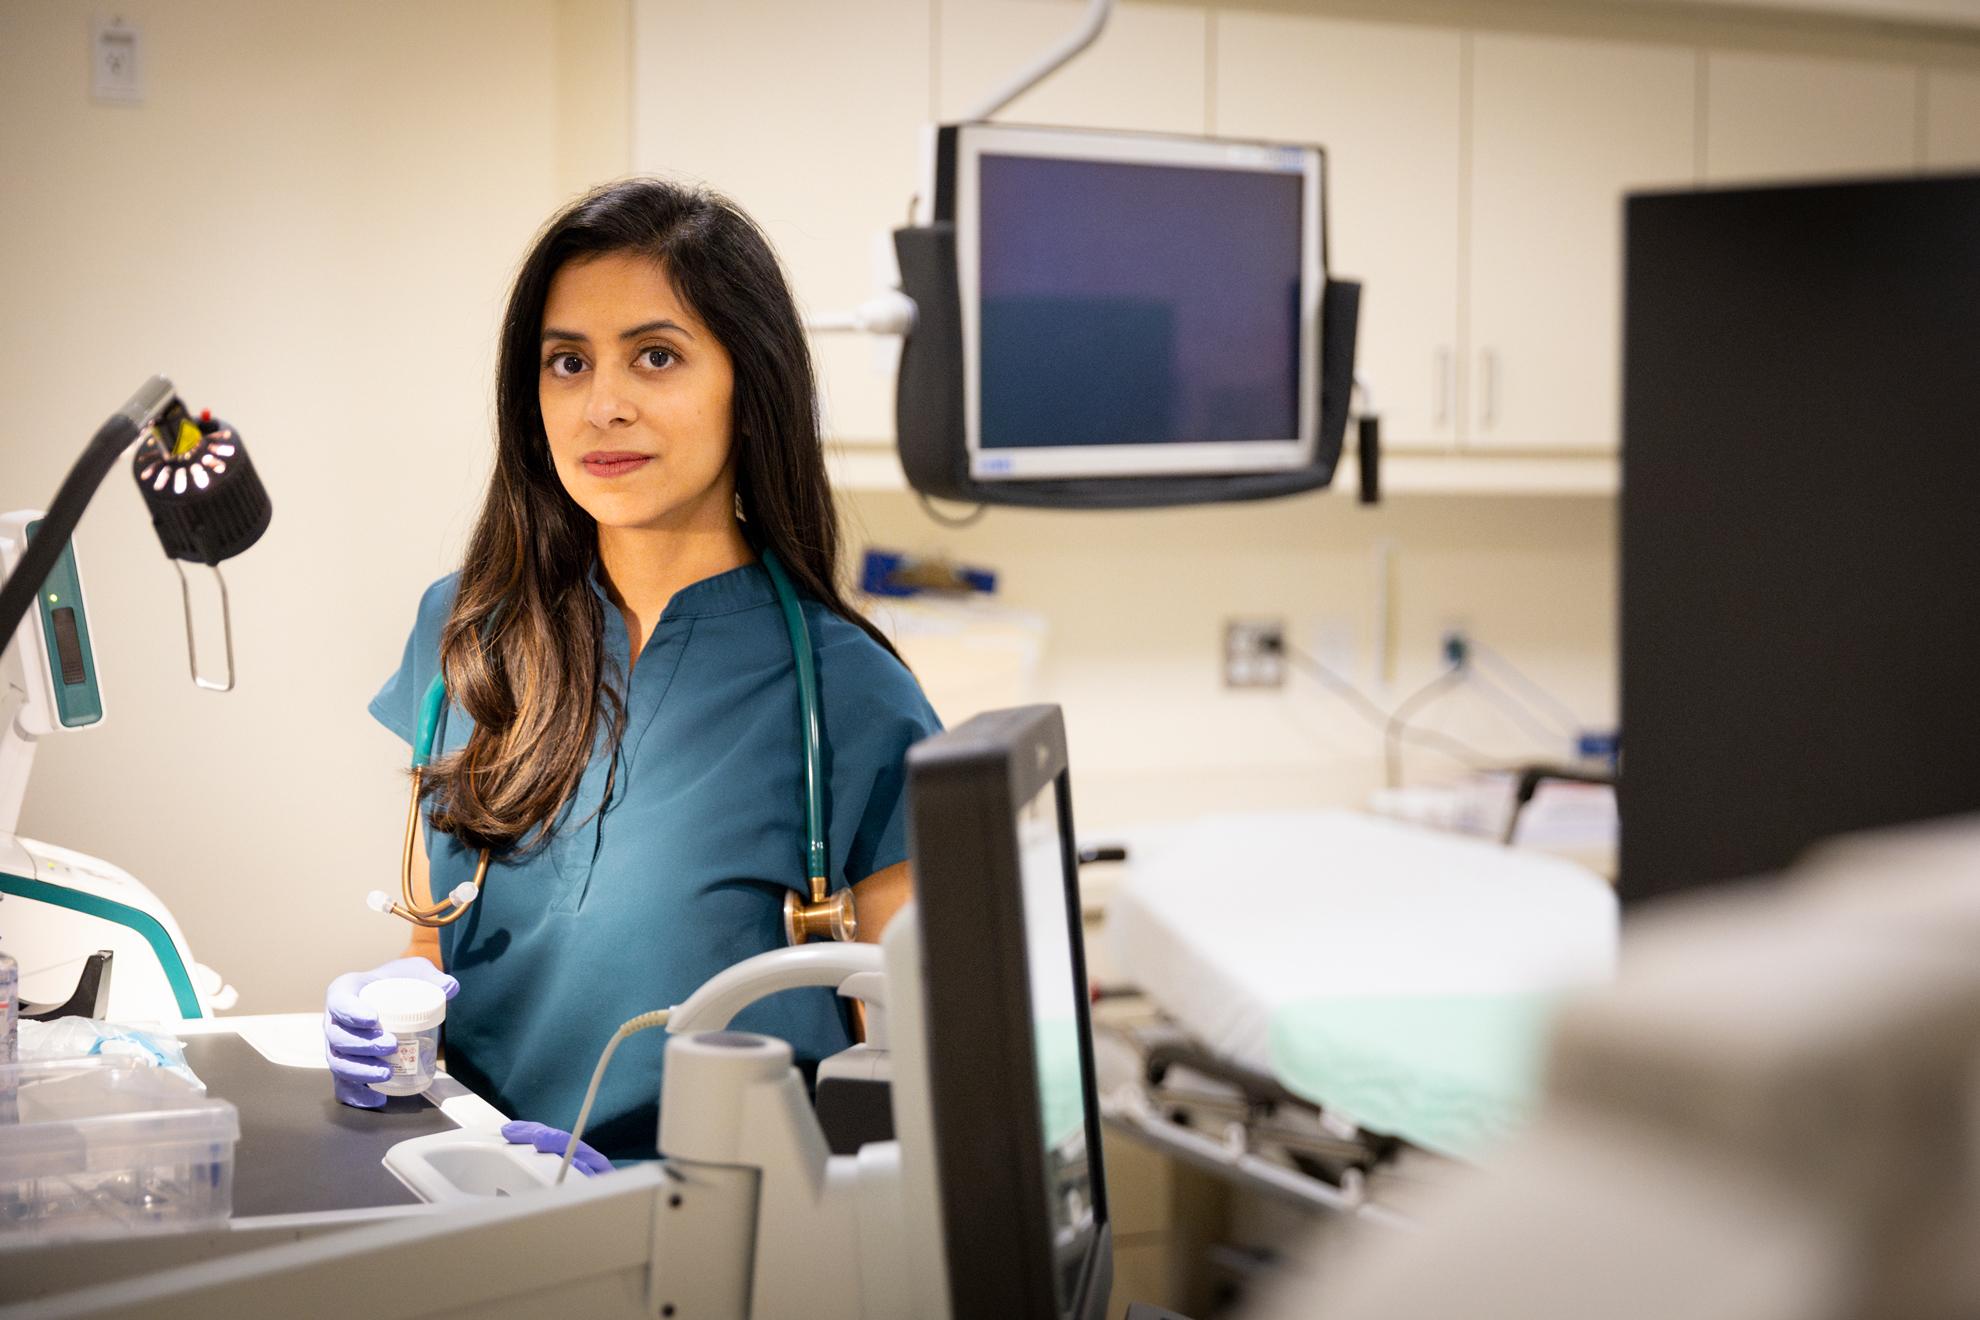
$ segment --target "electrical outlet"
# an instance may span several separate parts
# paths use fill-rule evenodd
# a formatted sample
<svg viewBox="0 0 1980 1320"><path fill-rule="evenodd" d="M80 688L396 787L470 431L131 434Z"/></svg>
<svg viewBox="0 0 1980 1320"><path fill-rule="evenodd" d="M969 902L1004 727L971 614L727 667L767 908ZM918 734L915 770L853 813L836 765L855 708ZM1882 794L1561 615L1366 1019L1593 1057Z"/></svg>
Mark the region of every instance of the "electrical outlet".
<svg viewBox="0 0 1980 1320"><path fill-rule="evenodd" d="M1460 625L1447 625L1440 630L1439 659L1445 667L1461 668L1468 664L1470 656L1470 642L1467 631Z"/></svg>
<svg viewBox="0 0 1980 1320"><path fill-rule="evenodd" d="M1233 619L1226 622L1224 640L1224 684L1232 688L1283 686L1286 664L1283 619Z"/></svg>

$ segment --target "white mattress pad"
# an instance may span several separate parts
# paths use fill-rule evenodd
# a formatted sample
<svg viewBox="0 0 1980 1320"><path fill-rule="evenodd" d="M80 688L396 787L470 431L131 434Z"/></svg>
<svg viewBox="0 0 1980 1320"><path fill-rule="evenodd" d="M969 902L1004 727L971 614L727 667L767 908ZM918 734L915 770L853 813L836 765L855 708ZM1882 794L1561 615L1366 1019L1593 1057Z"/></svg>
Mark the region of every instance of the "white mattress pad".
<svg viewBox="0 0 1980 1320"><path fill-rule="evenodd" d="M1550 994L1604 982L1614 976L1618 905L1607 881L1572 862L1343 810L1206 816L1187 825L1131 834L1129 875L1108 903L1106 934L1119 970L1194 1035L1224 1056L1277 1077L1294 1091L1328 1103L1327 1080L1309 1075L1315 1051L1286 1048L1289 1025L1353 1014L1357 1002L1389 1014L1396 1003L1457 1004L1465 1011L1443 1015L1431 1008L1429 1032L1412 1031L1408 1062L1377 1063L1390 1068L1416 1067L1443 1020L1470 1048L1476 1004ZM1410 1105L1369 1105L1405 1114ZM1304 1075L1287 1076L1294 1054Z"/></svg>

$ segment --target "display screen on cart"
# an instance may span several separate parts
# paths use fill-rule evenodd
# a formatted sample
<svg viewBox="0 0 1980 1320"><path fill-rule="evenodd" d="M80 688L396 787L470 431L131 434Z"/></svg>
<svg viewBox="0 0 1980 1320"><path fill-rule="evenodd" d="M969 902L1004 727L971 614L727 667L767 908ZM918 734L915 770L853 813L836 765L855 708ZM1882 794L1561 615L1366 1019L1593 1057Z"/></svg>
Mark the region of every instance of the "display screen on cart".
<svg viewBox="0 0 1980 1320"><path fill-rule="evenodd" d="M1061 1310L1071 1307L1079 1269L1095 1232L1095 1212L1089 1156L1085 1086L1080 1043L1079 987L1074 983L1072 941L1077 915L1056 803L1055 785L1049 783L1021 812L1018 824L1034 1040L1046 1186L1052 1228L1056 1286Z"/></svg>

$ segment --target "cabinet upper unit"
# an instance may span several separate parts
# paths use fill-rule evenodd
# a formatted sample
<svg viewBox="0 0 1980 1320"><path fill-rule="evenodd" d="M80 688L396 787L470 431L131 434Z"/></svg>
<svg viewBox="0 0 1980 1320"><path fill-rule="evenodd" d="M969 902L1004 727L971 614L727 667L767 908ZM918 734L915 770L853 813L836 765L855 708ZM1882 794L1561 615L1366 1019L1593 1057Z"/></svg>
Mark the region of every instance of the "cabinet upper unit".
<svg viewBox="0 0 1980 1320"><path fill-rule="evenodd" d="M1723 52L1695 46L1571 38L1226 11L1216 16L1214 126L1219 133L1320 142L1329 150L1332 259L1337 271L1366 280L1358 365L1392 448L1469 455L1613 454L1619 441L1622 201L1629 191L1956 166L1980 155L1980 76L1871 61Z"/></svg>

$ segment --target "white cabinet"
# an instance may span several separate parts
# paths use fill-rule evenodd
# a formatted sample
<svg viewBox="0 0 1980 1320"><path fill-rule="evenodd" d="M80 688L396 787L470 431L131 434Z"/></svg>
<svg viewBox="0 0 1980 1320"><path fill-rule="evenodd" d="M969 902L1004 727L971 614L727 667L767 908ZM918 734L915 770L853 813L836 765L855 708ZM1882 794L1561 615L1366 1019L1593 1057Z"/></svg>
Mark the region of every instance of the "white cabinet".
<svg viewBox="0 0 1980 1320"><path fill-rule="evenodd" d="M1980 169L1980 73L1931 70L1926 75L1925 98L1925 167L1933 169Z"/></svg>
<svg viewBox="0 0 1980 1320"><path fill-rule="evenodd" d="M1481 33L1472 39L1469 280L1469 346L1460 375L1468 405L1467 449L1554 451L1616 448L1618 427L1622 197L1629 189L1689 185L1695 178L1696 53L1686 48Z"/></svg>
<svg viewBox="0 0 1980 1320"><path fill-rule="evenodd" d="M1450 29L1226 11L1216 15L1214 129L1220 135L1318 143L1327 148L1331 265L1339 275L1364 281L1356 365L1384 419L1383 440L1388 447L1447 450L1456 442L1458 413L1454 385L1459 329L1461 35Z"/></svg>
<svg viewBox="0 0 1980 1320"><path fill-rule="evenodd" d="M1616 441L1621 197L1627 188L1691 183L1696 175L1696 54L1689 49L1504 35L1468 35L1455 29L1221 12L1216 27L1215 129L1222 134L1320 142L1328 149L1332 262L1337 272L1366 280L1357 364L1384 418L1384 443L1398 449L1504 453L1614 450Z"/></svg>
<svg viewBox="0 0 1980 1320"><path fill-rule="evenodd" d="M1905 172L1920 165L1920 69L1878 62L1714 50L1707 55L1704 169L1708 183L1737 183Z"/></svg>

